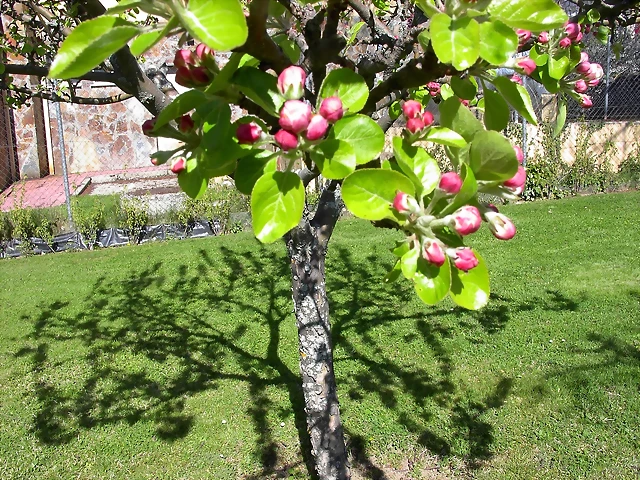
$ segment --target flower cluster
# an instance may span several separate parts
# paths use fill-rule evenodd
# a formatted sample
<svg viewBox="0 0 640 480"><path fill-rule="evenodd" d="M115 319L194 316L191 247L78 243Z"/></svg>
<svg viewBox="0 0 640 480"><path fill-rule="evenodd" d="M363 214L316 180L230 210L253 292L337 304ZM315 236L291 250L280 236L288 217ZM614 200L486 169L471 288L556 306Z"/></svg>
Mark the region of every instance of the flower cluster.
<svg viewBox="0 0 640 480"><path fill-rule="evenodd" d="M181 49L176 52L174 59L174 65L177 69L176 74L176 83L187 88L196 88L208 85L215 74L220 73L215 58L214 52L204 44L198 44L194 52L187 49Z"/></svg>
<svg viewBox="0 0 640 480"><path fill-rule="evenodd" d="M317 112L313 111L311 105L303 100L306 75L303 69L297 66L290 66L281 72L278 78L278 88L280 93L286 100L279 113L279 124L281 128L273 137L276 144L285 152L297 149L304 142L314 142L323 138L329 129L329 125L341 119L344 114L343 104L339 97L334 96L323 99ZM236 133L239 143L253 144L262 138L263 132L255 122L250 124L240 125Z"/></svg>
<svg viewBox="0 0 640 480"><path fill-rule="evenodd" d="M434 117L432 113L428 111L423 111L423 107L420 102L413 100L408 100L403 104L402 109L407 121L407 130L412 134L417 134L434 123Z"/></svg>

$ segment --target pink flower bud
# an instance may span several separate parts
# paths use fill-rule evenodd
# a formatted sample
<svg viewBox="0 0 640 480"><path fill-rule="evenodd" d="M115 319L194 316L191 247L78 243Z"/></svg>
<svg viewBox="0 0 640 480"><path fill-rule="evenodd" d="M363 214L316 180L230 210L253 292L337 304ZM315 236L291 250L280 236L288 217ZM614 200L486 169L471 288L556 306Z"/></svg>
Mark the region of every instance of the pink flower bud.
<svg viewBox="0 0 640 480"><path fill-rule="evenodd" d="M432 113L428 111L424 111L422 115L422 119L426 128L434 123L434 117Z"/></svg>
<svg viewBox="0 0 640 480"><path fill-rule="evenodd" d="M186 87L191 87L193 82L190 70L185 67L179 67L176 72L175 81L180 85Z"/></svg>
<svg viewBox="0 0 640 480"><path fill-rule="evenodd" d="M589 25L584 25L584 33L586 34L590 33L591 29L591 26Z"/></svg>
<svg viewBox="0 0 640 480"><path fill-rule="evenodd" d="M587 52L582 51L580 55L580 63L588 62L589 61L589 57Z"/></svg>
<svg viewBox="0 0 640 480"><path fill-rule="evenodd" d="M171 166L171 170L174 174L178 174L186 169L186 160L184 157L180 157L176 159L173 162Z"/></svg>
<svg viewBox="0 0 640 480"><path fill-rule="evenodd" d="M178 49L174 57L174 66L177 68L186 67L189 65L195 65L196 63L195 58L193 54L190 50L182 49Z"/></svg>
<svg viewBox="0 0 640 480"><path fill-rule="evenodd" d="M262 131L260 127L255 123L251 122L246 124L240 124L236 131L236 138L238 139L238 143L243 144L253 144L259 140L262 135Z"/></svg>
<svg viewBox="0 0 640 480"><path fill-rule="evenodd" d="M524 160L524 154L520 146L516 145L513 145L513 148L515 152L517 160L520 164L522 164Z"/></svg>
<svg viewBox="0 0 640 480"><path fill-rule="evenodd" d="M521 85L523 85L523 83L522 79L519 75L515 74L509 78L513 82L517 83Z"/></svg>
<svg viewBox="0 0 640 480"><path fill-rule="evenodd" d="M179 123L179 130L183 133L187 133L191 131L192 131L195 126L194 122L190 115L184 115L180 118Z"/></svg>
<svg viewBox="0 0 640 480"><path fill-rule="evenodd" d="M582 62L578 64L576 68L576 72L582 75L586 75L590 72L591 68L591 64L587 61L582 61Z"/></svg>
<svg viewBox="0 0 640 480"><path fill-rule="evenodd" d="M420 116L422 112L422 104L414 100L408 100L403 104L402 108L403 112L407 119L411 119L416 118Z"/></svg>
<svg viewBox="0 0 640 480"><path fill-rule="evenodd" d="M549 40L549 36L548 32L544 31L545 32L541 32L538 36L538 43L543 44L547 44Z"/></svg>
<svg viewBox="0 0 640 480"><path fill-rule="evenodd" d="M206 61L204 60L211 57L215 54L214 53L208 46L202 43L201 43L196 46L195 54L198 60L201 62Z"/></svg>
<svg viewBox="0 0 640 480"><path fill-rule="evenodd" d="M460 190L462 186L463 182L460 176L455 172L447 172L441 176L441 178L438 187L442 190L448 194L457 194Z"/></svg>
<svg viewBox="0 0 640 480"><path fill-rule="evenodd" d="M495 237L502 240L509 240L515 236L516 232L516 228L512 221L509 218L502 214L494 212L488 212L484 214L488 222L489 228Z"/></svg>
<svg viewBox="0 0 640 480"><path fill-rule="evenodd" d="M393 200L393 208L400 213L406 214L415 213L419 211L419 206L415 199L406 193L399 190Z"/></svg>
<svg viewBox="0 0 640 480"><path fill-rule="evenodd" d="M581 79L575 82L574 89L577 93L585 93L588 89L587 83L583 80Z"/></svg>
<svg viewBox="0 0 640 480"><path fill-rule="evenodd" d="M323 99L320 108L319 112L327 121L332 123L338 121L343 117L344 113L343 106L342 102L339 97L334 96Z"/></svg>
<svg viewBox="0 0 640 480"><path fill-rule="evenodd" d="M479 210L475 206L467 205L462 207L451 215L453 222L452 226L459 234L463 236L471 234L475 232L480 228L482 220Z"/></svg>
<svg viewBox="0 0 640 480"><path fill-rule="evenodd" d="M587 83L588 86L590 87L594 87L598 85L600 81L599 79L595 79L593 80L589 80Z"/></svg>
<svg viewBox="0 0 640 480"><path fill-rule="evenodd" d="M427 83L427 88L432 96L434 96L440 93L441 85L441 84L437 82L432 81Z"/></svg>
<svg viewBox="0 0 640 480"><path fill-rule="evenodd" d="M573 43L578 44L576 43L580 43L583 38L583 34L584 33L580 32L576 35L576 37L572 39Z"/></svg>
<svg viewBox="0 0 640 480"><path fill-rule="evenodd" d="M460 98L458 99L460 103L466 107L468 107L470 103L469 100L464 99L460 99Z"/></svg>
<svg viewBox="0 0 640 480"><path fill-rule="evenodd" d="M562 48L569 48L571 45L571 39L567 37L563 38L559 41L559 47Z"/></svg>
<svg viewBox="0 0 640 480"><path fill-rule="evenodd" d="M470 248L462 247L454 250L448 250L447 253L453 258L455 267L466 272L474 268L479 264L478 260L473 252Z"/></svg>
<svg viewBox="0 0 640 480"><path fill-rule="evenodd" d="M284 151L288 151L297 148L298 144L298 139L297 135L286 130L279 130L274 137L277 143Z"/></svg>
<svg viewBox="0 0 640 480"><path fill-rule="evenodd" d="M298 100L304 96L304 86L306 78L306 73L300 66L289 66L280 73L277 84L280 92L287 100Z"/></svg>
<svg viewBox="0 0 640 480"><path fill-rule="evenodd" d="M141 127L143 134L147 135L148 136L152 134L157 119L154 116L154 118L144 121Z"/></svg>
<svg viewBox="0 0 640 480"><path fill-rule="evenodd" d="M512 178L508 180L503 183L505 187L512 188L516 188L524 185L526 181L526 170L520 165L516 173Z"/></svg>
<svg viewBox="0 0 640 480"><path fill-rule="evenodd" d="M424 121L419 117L415 118L410 118L407 122L407 130L414 134L415 133L420 131L424 129L425 127Z"/></svg>
<svg viewBox="0 0 640 480"><path fill-rule="evenodd" d="M519 60L518 60L517 64L522 70L525 74L529 76L530 75L534 72L537 66L533 60L527 57Z"/></svg>
<svg viewBox="0 0 640 480"><path fill-rule="evenodd" d="M423 257L429 262L439 267L443 265L446 261L446 257L444 252L437 241L427 241L424 246L423 253Z"/></svg>
<svg viewBox="0 0 640 480"><path fill-rule="evenodd" d="M320 114L315 114L312 118L307 128L306 135L306 139L313 141L317 140L323 137L326 133L328 129L329 125L326 119Z"/></svg>
<svg viewBox="0 0 640 480"><path fill-rule="evenodd" d="M191 77L193 82L196 86L200 86L205 85L209 83L211 79L209 73L207 69L203 67L195 67L190 69Z"/></svg>
<svg viewBox="0 0 640 480"><path fill-rule="evenodd" d="M592 107L593 106L592 99L588 96L583 94L580 98L579 103L582 108L587 109Z"/></svg>
<svg viewBox="0 0 640 480"><path fill-rule="evenodd" d="M493 204L489 203L490 204L486 204L486 208L491 211L498 213L499 212L497 207Z"/></svg>
<svg viewBox="0 0 640 480"><path fill-rule="evenodd" d="M522 45L526 43L531 37L531 31L530 31L523 29L516 29L516 32L518 36L519 44L520 45Z"/></svg>
<svg viewBox="0 0 640 480"><path fill-rule="evenodd" d="M576 23L569 23L565 26L564 30L566 35L572 40L574 40L581 32L580 25Z"/></svg>
<svg viewBox="0 0 640 480"><path fill-rule="evenodd" d="M312 111L310 105L300 100L288 100L285 103L280 112L279 124L284 129L297 134L305 130L308 126L312 117Z"/></svg>
<svg viewBox="0 0 640 480"><path fill-rule="evenodd" d="M603 69L601 65L597 63L591 63L590 66L589 70L586 75L585 78L588 80L598 80L602 78L604 74L604 73Z"/></svg>

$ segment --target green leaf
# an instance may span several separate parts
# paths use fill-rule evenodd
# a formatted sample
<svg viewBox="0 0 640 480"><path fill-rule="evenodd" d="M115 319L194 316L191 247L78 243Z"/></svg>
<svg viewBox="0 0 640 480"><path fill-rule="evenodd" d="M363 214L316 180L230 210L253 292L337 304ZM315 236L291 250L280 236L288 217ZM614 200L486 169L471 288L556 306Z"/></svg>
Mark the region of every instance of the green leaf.
<svg viewBox="0 0 640 480"><path fill-rule="evenodd" d="M529 30L536 32L562 27L568 19L566 13L552 0L493 0L489 7L489 12L493 18L497 18L510 27Z"/></svg>
<svg viewBox="0 0 640 480"><path fill-rule="evenodd" d="M341 99L344 109L348 110L348 113L355 113L361 110L366 104L369 94L369 90L363 77L351 70L346 68L342 68L331 71L326 77L322 84L318 98L317 107L318 109L323 99L333 96L337 96Z"/></svg>
<svg viewBox="0 0 640 480"><path fill-rule="evenodd" d="M238 86L241 92L245 95L252 101L263 108L267 112L275 117L279 117L279 112L285 100L280 94L277 87L277 81L276 77L267 73L252 67L243 67L236 71L232 78L232 83Z"/></svg>
<svg viewBox="0 0 640 480"><path fill-rule="evenodd" d="M229 105L225 102L217 101L215 107L210 110L203 123L202 130L202 138L198 151L199 165L202 169L203 175L209 178L232 174L231 173L236 169L236 160L247 153L234 139L234 133L231 128L231 113Z"/></svg>
<svg viewBox="0 0 640 480"><path fill-rule="evenodd" d="M548 71L550 76L555 79L558 80L562 79L568 71L570 67L570 59L565 55L564 55L557 58L553 57L549 57L548 62Z"/></svg>
<svg viewBox="0 0 640 480"><path fill-rule="evenodd" d="M280 238L299 223L303 213L305 201L304 187L300 178L293 172L276 172L266 173L257 180L251 194L251 205L252 221L255 235L262 243L272 243Z"/></svg>
<svg viewBox="0 0 640 480"><path fill-rule="evenodd" d="M501 65L508 61L517 50L518 46L518 37L514 30L498 20L492 20L480 24L480 38L479 53L481 58L493 65Z"/></svg>
<svg viewBox="0 0 640 480"><path fill-rule="evenodd" d="M513 177L517 171L518 167L518 163L514 149L510 142L501 133L494 131L479 132L471 143L470 154L470 165L476 179L486 181L504 181Z"/></svg>
<svg viewBox="0 0 640 480"><path fill-rule="evenodd" d="M505 77L496 77L493 82L500 94L510 103L513 108L529 122L537 126L537 121L536 117L529 94L525 87Z"/></svg>
<svg viewBox="0 0 640 480"><path fill-rule="evenodd" d="M416 292L421 300L428 305L434 305L445 298L450 289L451 281L451 271L449 261L446 261L440 268L420 257L417 262L417 269L413 278Z"/></svg>
<svg viewBox="0 0 640 480"><path fill-rule="evenodd" d="M377 157L384 148L385 136L383 131L379 125L369 117L362 115L353 115L341 119L335 123L331 135L338 140L343 140L352 146L356 156L356 163L359 165L367 163Z"/></svg>
<svg viewBox="0 0 640 480"><path fill-rule="evenodd" d="M464 147L467 143L463 137L454 131L448 128L440 126L431 126L423 140L451 147Z"/></svg>
<svg viewBox="0 0 640 480"><path fill-rule="evenodd" d="M401 259L401 269L404 276L408 279L412 279L416 272L417 268L417 262L420 255L420 250L419 246L414 246L403 255Z"/></svg>
<svg viewBox="0 0 640 480"><path fill-rule="evenodd" d="M385 283L390 283L394 282L398 279L401 274L401 268L400 264L402 263L398 259L395 263L393 268L385 275L384 280Z"/></svg>
<svg viewBox="0 0 640 480"><path fill-rule="evenodd" d="M400 137L393 137L393 148L395 157L398 164L407 177L411 179L416 187L417 196L423 196L432 192L438 184L441 172L436 160L428 154L424 148L412 145Z"/></svg>
<svg viewBox="0 0 640 480"><path fill-rule="evenodd" d="M439 14L440 10L435 6L435 2L432 0L415 0L415 2L420 9L430 18L435 15Z"/></svg>
<svg viewBox="0 0 640 480"><path fill-rule="evenodd" d="M468 108L461 104L457 98L450 98L440 104L440 121L441 125L450 129L458 133L469 143L478 131L483 130L482 124Z"/></svg>
<svg viewBox="0 0 640 480"><path fill-rule="evenodd" d="M352 45L355 41L358 33L363 26L365 26L365 22L361 21L352 26L349 30L349 39L347 43L347 47L348 46Z"/></svg>
<svg viewBox="0 0 640 480"><path fill-rule="evenodd" d="M455 96L455 94L453 90L450 85L445 83L441 85L440 94L443 100L446 100Z"/></svg>
<svg viewBox="0 0 640 480"><path fill-rule="evenodd" d="M587 13L587 19L590 23L594 23L600 20L600 12L596 9L590 9Z"/></svg>
<svg viewBox="0 0 640 480"><path fill-rule="evenodd" d="M394 120L398 118L402 113L402 109L400 101L395 101L390 105L389 109L389 113L390 117Z"/></svg>
<svg viewBox="0 0 640 480"><path fill-rule="evenodd" d="M120 0L117 4L110 8L106 11L106 15L116 15L127 11L128 10L141 7L146 3L144 0Z"/></svg>
<svg viewBox="0 0 640 480"><path fill-rule="evenodd" d="M478 58L479 54L480 30L479 25L476 20L466 17L454 19L443 13L432 16L430 29L431 35L431 43L436 54L441 62L451 64L458 70L464 70L472 66Z"/></svg>
<svg viewBox="0 0 640 480"><path fill-rule="evenodd" d="M174 15L163 28L144 33L134 39L130 46L131 53L136 57L140 56L154 46L170 32L175 27L178 25L178 19Z"/></svg>
<svg viewBox="0 0 640 480"><path fill-rule="evenodd" d="M186 169L178 174L178 183L181 188L190 198L197 199L202 197L206 190L208 182L208 179L202 175L202 172L198 165L198 162L196 158L191 158L187 160Z"/></svg>
<svg viewBox="0 0 640 480"><path fill-rule="evenodd" d="M468 79L463 79L455 76L451 78L451 86L455 94L460 98L468 100L471 100L475 98L477 91L477 86Z"/></svg>
<svg viewBox="0 0 640 480"><path fill-rule="evenodd" d="M49 70L48 78L54 78L67 79L81 76L96 67L110 56L125 46L127 42L137 35L140 31L138 27L116 16L103 16L80 23L69 35L62 44Z"/></svg>
<svg viewBox="0 0 640 480"><path fill-rule="evenodd" d="M346 207L355 215L366 220L380 220L384 218L396 219L392 204L398 190L414 196L415 192L413 184L406 176L393 170L371 169L361 169L351 174L343 181L342 194Z"/></svg>
<svg viewBox="0 0 640 480"><path fill-rule="evenodd" d="M296 42L289 38L285 33L281 35L276 35L273 39L276 44L282 49L285 54L293 64L297 64L300 58L301 51Z"/></svg>
<svg viewBox="0 0 640 480"><path fill-rule="evenodd" d="M350 144L345 141L336 139L328 139L316 146L316 149L310 152L311 158L318 167L323 176L328 179L342 179L355 171L356 163L356 155L354 150Z"/></svg>
<svg viewBox="0 0 640 480"><path fill-rule="evenodd" d="M248 35L248 30L241 4L238 0L190 0L185 9L179 2L172 2L176 12L187 31L197 40L215 50L228 51L241 46L246 42Z"/></svg>
<svg viewBox="0 0 640 480"><path fill-rule="evenodd" d="M451 268L451 284L450 295L455 303L464 308L471 310L478 310L487 304L490 295L489 276L488 270L482 257L474 250L474 253L479 262L477 266L465 273L454 267Z"/></svg>
<svg viewBox="0 0 640 480"><path fill-rule="evenodd" d="M559 136L563 128L566 120L567 106L566 100L562 95L558 100L558 112L554 129L553 136L554 138Z"/></svg>
<svg viewBox="0 0 640 480"><path fill-rule="evenodd" d="M275 172L277 167L277 158L275 158L273 153L266 150L261 150L255 149L249 155L244 157L239 160L234 176L236 188L242 193L246 195L250 195L257 180L263 175L268 172Z"/></svg>
<svg viewBox="0 0 640 480"><path fill-rule="evenodd" d="M510 111L508 105L502 96L498 93L485 88L484 93L485 107L484 122L487 129L490 130L501 131L507 127L510 117Z"/></svg>
<svg viewBox="0 0 640 480"><path fill-rule="evenodd" d="M219 74L216 75L210 85L206 88L205 92L209 94L214 94L226 89L235 73L238 69L244 57L250 57L249 55L236 52L233 52L228 61L222 69Z"/></svg>
<svg viewBox="0 0 640 480"><path fill-rule="evenodd" d="M207 97L204 93L197 90L190 90L179 95L165 108L161 112L158 116L155 123L154 130L156 131L173 120L202 105L207 102Z"/></svg>

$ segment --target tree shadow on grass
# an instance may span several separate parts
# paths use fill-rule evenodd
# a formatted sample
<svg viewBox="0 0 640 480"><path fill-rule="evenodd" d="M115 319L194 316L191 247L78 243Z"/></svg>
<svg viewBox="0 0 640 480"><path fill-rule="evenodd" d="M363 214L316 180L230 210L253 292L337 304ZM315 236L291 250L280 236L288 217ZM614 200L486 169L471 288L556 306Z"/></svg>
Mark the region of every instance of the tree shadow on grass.
<svg viewBox="0 0 640 480"><path fill-rule="evenodd" d="M247 387L249 401L244 410L255 430L254 454L263 468L247 480L284 475L291 468L298 468L301 457L310 476L314 476L297 363L297 339L282 346L282 322L295 322L291 310L289 268L284 251L258 246L216 246L208 250L198 249L195 242L184 243L196 253L182 257L184 264L171 260L136 266L125 272L108 272L95 280L89 295L81 299L60 299L22 319L31 323L32 331L17 356L30 358L38 409L32 428L40 442L54 446L70 442L85 430L123 423L151 422L157 438L168 443L188 436L196 419L185 407L190 396L219 389L223 382L239 382ZM432 402L450 416L450 427L466 446L468 463L471 467L492 456L493 428L485 413L501 408L513 384L510 378L500 378L483 399L466 393L453 377L454 362L444 340L457 333L440 318L451 315L451 310L435 309L408 315L402 306L415 300L412 290L392 288L380 282L388 267L373 255L364 262L354 261L348 249L338 246L336 259L328 268L334 341L342 358L336 358L339 378L342 364L350 361L353 374L348 382L338 384L340 395L353 403L366 396L377 396L400 424L418 437L421 445L438 455L452 453L451 441L433 427L432 410L425 406ZM284 455L269 413L280 407L284 417L292 411L300 445L300 456L292 459ZM403 362L385 352L390 342L422 341L435 358L435 366ZM371 460L366 441L346 425L353 462L369 478L386 479L385 472ZM485 317L479 316L465 328L479 328L493 334L505 326L511 310L509 299L498 299L503 303ZM407 322L413 327L400 338L379 336L374 329ZM273 387L287 394L291 410L276 404L265 390ZM412 406L400 401L398 389L411 397ZM68 377L80 371L71 386Z"/></svg>

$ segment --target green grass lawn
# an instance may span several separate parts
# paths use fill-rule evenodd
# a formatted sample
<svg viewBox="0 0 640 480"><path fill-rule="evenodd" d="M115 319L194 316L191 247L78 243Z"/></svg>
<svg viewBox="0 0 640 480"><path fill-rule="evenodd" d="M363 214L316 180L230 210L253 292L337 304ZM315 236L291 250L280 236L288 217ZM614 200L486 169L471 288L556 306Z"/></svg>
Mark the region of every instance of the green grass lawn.
<svg viewBox="0 0 640 480"><path fill-rule="evenodd" d="M467 313L447 301L436 307L424 307L407 283L382 284L382 278L393 262L388 248L398 232L376 230L364 221L341 221L331 242L327 270L335 343L336 369L344 423L357 469L363 478L600 479L636 479L640 474L640 213L640 192L517 205L503 208L517 223L520 233L510 242L495 241L485 229L471 238L491 267L492 301L483 311ZM306 441L297 363L297 339L292 310L288 267L283 244L262 246L249 234L0 261L0 479L210 479L267 478L288 474L293 478L309 478L299 444Z"/></svg>

